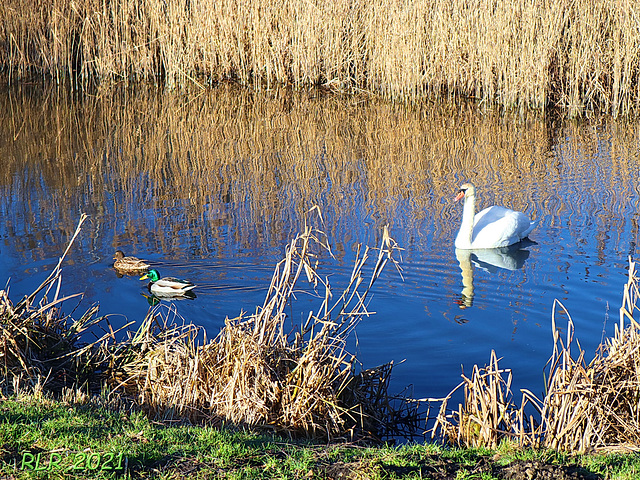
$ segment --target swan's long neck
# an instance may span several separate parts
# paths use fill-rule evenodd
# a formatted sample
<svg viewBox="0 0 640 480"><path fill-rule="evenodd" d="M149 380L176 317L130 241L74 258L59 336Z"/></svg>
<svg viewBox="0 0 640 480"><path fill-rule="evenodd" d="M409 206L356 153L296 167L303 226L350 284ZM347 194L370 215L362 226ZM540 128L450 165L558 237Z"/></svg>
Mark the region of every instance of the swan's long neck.
<svg viewBox="0 0 640 480"><path fill-rule="evenodd" d="M455 242L457 248L468 248L471 246L475 213L475 195L464 196L463 213L462 220L459 232Z"/></svg>

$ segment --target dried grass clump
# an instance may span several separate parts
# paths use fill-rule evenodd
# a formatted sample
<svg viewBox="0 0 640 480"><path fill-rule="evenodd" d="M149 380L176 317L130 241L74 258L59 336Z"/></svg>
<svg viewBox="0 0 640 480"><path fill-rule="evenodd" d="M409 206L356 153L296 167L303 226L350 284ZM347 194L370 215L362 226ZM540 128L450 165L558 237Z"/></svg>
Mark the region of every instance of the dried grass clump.
<svg viewBox="0 0 640 480"><path fill-rule="evenodd" d="M367 282L364 277L371 249L359 250L349 284L335 299L329 283L316 271L320 250L330 251L324 233L307 226L288 246L285 258L277 265L264 304L251 315L228 320L217 337L209 341L197 341L201 330L191 325L167 327L167 317L158 307L152 311L136 334L115 351L109 381L113 393L125 392L158 416L195 419L205 417L254 426L269 426L279 431L325 438L341 437L354 429L374 429L381 418L372 411L384 404L378 396L361 395L374 383L383 384L386 391L387 378L382 382L375 378L366 381L354 375L355 359L345 351L346 338L364 316L369 315L367 305L372 286L388 261L395 262L392 255L398 248L385 229L376 262ZM285 328L286 310L295 299L298 281L303 275L322 300L316 312L310 312L304 325L289 333ZM358 403L348 403L346 399L357 399ZM390 367L382 372L390 376Z"/></svg>
<svg viewBox="0 0 640 480"><path fill-rule="evenodd" d="M80 344L80 338L84 332L101 322L102 318L96 317L98 307L94 305L90 308L78 319L74 319L61 313L59 306L63 301L80 296L76 294L60 298L61 265L87 216L83 215L67 248L54 269L44 282L33 292L15 305L9 300L7 290L0 290L0 362L2 370L2 388L15 391L20 385L41 386L44 378L49 390L59 391L67 385L76 385L84 383L96 368L99 351L95 346L106 340L106 336L89 345Z"/></svg>
<svg viewBox="0 0 640 480"><path fill-rule="evenodd" d="M569 322L566 347L560 349L556 347L551 358L550 378L547 385L547 392L541 413L544 436L543 446L573 452L584 452L595 449L613 449L626 448L636 450L640 444L640 326L632 316L638 308L638 278L635 271L635 262L629 260L628 282L625 286L622 306L620 310L620 324L615 326L615 334L603 344L592 361L587 365L584 359L584 352L580 347L577 359L572 358L570 350L573 333L573 323ZM631 323L625 327L625 318Z"/></svg>
<svg viewBox="0 0 640 480"><path fill-rule="evenodd" d="M447 397L442 403L436 422L434 430L440 430L442 435L450 441L457 444L472 447L486 446L495 448L506 434L514 434L518 429L518 412L512 400L511 384L512 378L511 370L499 369L497 355L492 350L490 365L482 369L474 364L471 379L463 375L463 380ZM447 415L446 410L449 399L460 387L464 387L464 403L459 405L458 411ZM502 374L507 374L505 379Z"/></svg>
<svg viewBox="0 0 640 480"><path fill-rule="evenodd" d="M588 365L585 360L585 352L578 346L577 359L571 355L574 332L573 321L560 302L555 301L552 319L554 350L548 364L549 369L545 396L541 401L528 390L523 390L523 400L520 407L511 401L511 371L498 369L496 355L492 352L490 365L482 370L475 365L471 379L463 377L463 381L442 403L433 431L433 435L459 445L496 447L502 439L512 439L521 445L582 453L589 451L618 449L637 450L640 440L640 325L632 316L638 308L639 289L634 262L630 260L628 281L624 289L623 303L620 312L620 324L616 325L614 337L606 340ZM447 403L454 391L464 385L464 401L457 412L446 413ZM561 338L555 320L556 305L564 310L568 318L566 341ZM530 405L537 411L535 415L524 414ZM502 376L505 372L509 373L506 380ZM630 322L625 328L625 319Z"/></svg>

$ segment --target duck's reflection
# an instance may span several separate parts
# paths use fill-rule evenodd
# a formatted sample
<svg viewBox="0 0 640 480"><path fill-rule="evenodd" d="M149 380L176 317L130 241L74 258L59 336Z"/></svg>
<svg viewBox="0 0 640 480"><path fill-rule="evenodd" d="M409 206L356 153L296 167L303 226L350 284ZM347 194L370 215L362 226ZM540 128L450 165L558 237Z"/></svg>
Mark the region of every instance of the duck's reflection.
<svg viewBox="0 0 640 480"><path fill-rule="evenodd" d="M169 295L157 294L153 293L149 294L141 293L141 295L145 297L147 301L150 306L154 306L158 304L163 300L167 301L182 300L192 300L197 297L195 293L191 291L188 291L181 295Z"/></svg>
<svg viewBox="0 0 640 480"><path fill-rule="evenodd" d="M457 302L460 308L467 308L473 305L474 292L473 277L475 267L493 273L499 269L514 270L521 269L530 253L526 248L535 242L519 243L506 247L490 249L480 249L476 250L468 249L456 249L455 252L461 270L463 287L460 298Z"/></svg>

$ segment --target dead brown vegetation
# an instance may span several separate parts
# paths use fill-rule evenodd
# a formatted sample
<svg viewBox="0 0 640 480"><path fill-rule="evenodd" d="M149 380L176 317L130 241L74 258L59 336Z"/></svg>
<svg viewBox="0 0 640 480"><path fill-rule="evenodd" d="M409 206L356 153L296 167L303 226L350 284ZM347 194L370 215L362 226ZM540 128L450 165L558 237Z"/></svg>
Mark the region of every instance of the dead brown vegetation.
<svg viewBox="0 0 640 480"><path fill-rule="evenodd" d="M431 95L459 95L505 106L544 108L556 105L575 115L587 110L622 115L637 113L640 101L640 18L637 2L626 0L562 0L556 1L496 0L405 2L397 0L379 0L375 2L279 0L275 2L235 0L223 3L210 0L170 1L115 0L107 2L94 0L39 2L32 0L9 0L0 4L0 63L11 81L35 73L73 83L152 80L162 79L168 86L193 84L200 87L228 78L272 86L278 84L300 86L321 84L337 89L373 92L394 99L416 100Z"/></svg>
<svg viewBox="0 0 640 480"><path fill-rule="evenodd" d="M464 401L456 412L447 413L446 408L450 396L444 400L433 433L460 445L496 447L501 440L509 439L521 445L581 453L596 450L636 450L640 439L640 325L633 317L638 308L639 289L634 262L629 259L628 281L625 286L619 324L615 328L614 336L601 345L593 360L587 364L584 350L574 344L574 324L564 307L556 301L552 323L555 346L549 361L545 395L541 401L529 390L524 390L521 405L514 402L510 386L512 377L509 369L499 369L497 355L492 351L490 364L484 368L474 367L471 378L463 377L463 382L456 388L464 388ZM556 323L555 310L560 307L567 315L566 337L563 341ZM572 349L577 350L577 354L572 355ZM535 413L526 414L533 408Z"/></svg>
<svg viewBox="0 0 640 480"><path fill-rule="evenodd" d="M49 390L59 392L65 387L86 385L91 375L95 373L101 362L98 358L103 352L97 346L108 343L115 332L112 330L89 344L81 341L83 333L101 323L109 323L103 318L97 316L99 306L93 305L78 320L63 314L60 308L62 303L80 295L60 296L61 266L86 217L82 215L77 228L71 239L67 248L50 274L38 288L14 305L9 298L7 290L0 290L0 361L2 372L0 386L11 389L13 385L40 385L43 379Z"/></svg>

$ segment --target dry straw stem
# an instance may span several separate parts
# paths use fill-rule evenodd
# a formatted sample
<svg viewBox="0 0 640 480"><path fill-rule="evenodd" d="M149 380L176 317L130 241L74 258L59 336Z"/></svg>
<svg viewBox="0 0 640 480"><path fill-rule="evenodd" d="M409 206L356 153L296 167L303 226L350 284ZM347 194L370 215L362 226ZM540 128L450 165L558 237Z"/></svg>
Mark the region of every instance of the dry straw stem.
<svg viewBox="0 0 640 480"><path fill-rule="evenodd" d="M511 372L505 381L501 375L506 371L498 369L497 360L493 351L490 365L484 369L475 368L471 379L465 378L457 388L465 387L464 402L456 413L446 414L446 406L451 394L443 401L433 433L452 442L468 446L486 446L495 447L500 440L507 438L514 440L523 446L532 446L579 453L597 450L637 450L640 440L640 326L633 316L638 307L638 278L635 271L635 263L629 259L629 277L624 289L623 302L620 312L620 324L615 326L615 335L600 346L593 360L588 365L585 360L585 353L578 344L577 359L571 355L574 333L574 323L564 306L555 300L552 321L554 349L548 364L549 369L545 395L541 401L528 390L523 390L523 401L519 407L510 401ZM556 323L556 311L559 307L567 317L566 338L563 342ZM525 411L529 405L535 408L537 414L526 416ZM625 328L625 319L630 322Z"/></svg>
<svg viewBox="0 0 640 480"><path fill-rule="evenodd" d="M335 88L374 92L393 99L418 100L429 94L460 95L506 106L544 108L558 105L573 114L597 109L613 115L637 113L640 101L640 19L638 3L632 0L444 0L427 1L379 0L372 2L357 0L279 0L275 1L155 0L90 0L39 2L32 0L8 0L0 3L0 65L12 81L36 72L73 83L150 80L171 86L207 84L230 78L270 86L281 84L300 86L322 84Z"/></svg>
<svg viewBox="0 0 640 480"><path fill-rule="evenodd" d="M110 379L113 393L125 391L154 413L161 416L195 419L205 417L254 426L268 426L280 431L323 438L346 435L350 429L370 429L376 420L370 418L372 407L382 405L378 398L365 398L364 391L375 392L369 383L354 375L354 358L345 351L346 337L364 316L370 315L367 306L373 284L389 261L396 264L392 254L399 249L385 228L375 264L366 282L365 270L371 249L359 250L348 286L335 299L329 283L316 272L321 251L331 252L326 237L321 231L308 226L287 247L284 259L277 264L264 304L251 315L228 320L217 337L209 341L198 341L199 329L191 325L169 326L160 308L152 310L135 336L117 349ZM309 313L306 322L292 333L285 331L286 308L294 299L302 275L321 300L318 309ZM359 400L359 404L344 403L346 398ZM387 383L373 377L372 382ZM383 371L390 375L390 367Z"/></svg>

